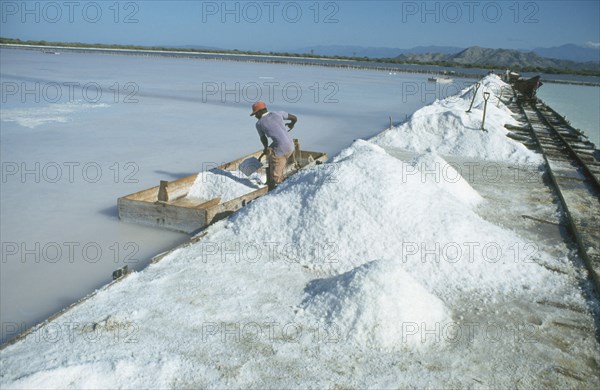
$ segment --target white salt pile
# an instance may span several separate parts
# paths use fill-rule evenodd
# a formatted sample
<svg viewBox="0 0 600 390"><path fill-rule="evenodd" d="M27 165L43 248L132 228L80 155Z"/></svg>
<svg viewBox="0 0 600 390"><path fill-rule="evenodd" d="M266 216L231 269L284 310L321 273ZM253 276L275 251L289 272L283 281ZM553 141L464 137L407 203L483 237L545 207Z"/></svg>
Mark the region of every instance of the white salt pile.
<svg viewBox="0 0 600 390"><path fill-rule="evenodd" d="M233 216L227 224L231 232L241 241L293 243L298 252L290 258L308 269L331 275L347 272L372 259L400 259L405 265L405 270L430 291L441 297L451 296L457 291L475 291L492 296L502 292L520 292L525 285L540 283L547 273L537 270L535 263L525 264L514 259L515 254L510 248L526 246L526 240L481 218L476 211L476 205L480 200L480 195L458 176L450 175L454 182L433 179L426 169L437 164L447 166L444 160L430 152L416 158L411 162L405 162L393 157L380 147L369 142L360 140L343 151L331 163L293 176L266 199L256 201L242 213ZM276 229L259 229L274 220L281 220ZM535 258L546 256L540 252Z"/></svg>
<svg viewBox="0 0 600 390"><path fill-rule="evenodd" d="M239 197L256 190L264 186L262 176L257 173L247 176L243 173L239 171L232 171L217 169L212 170L199 173L187 196L189 198L199 199L208 201L217 197L221 197L221 202L225 202Z"/></svg>
<svg viewBox="0 0 600 390"><path fill-rule="evenodd" d="M407 173L407 175L419 173L422 181L426 181L437 184L459 201L472 206L479 204L483 199L462 176L454 167L434 152L428 149L428 153L417 156L410 161L415 169Z"/></svg>
<svg viewBox="0 0 600 390"><path fill-rule="evenodd" d="M510 161L516 163L529 163L538 164L542 162L541 156L529 150L522 144L506 137L505 124L519 125L518 121L513 118L510 110L503 104L498 105L498 99L505 87L503 99L507 99L509 86L494 75L490 75L481 80L481 85L478 90L470 113L465 112L469 109L472 97L471 87L464 90L459 94L435 102L416 111L406 123L380 134L371 140L379 145L418 152L423 152L432 147L441 155L451 155L496 161ZM481 130L484 105L484 92L490 92L490 97L486 107L485 131Z"/></svg>
<svg viewBox="0 0 600 390"><path fill-rule="evenodd" d="M352 341L357 348L370 347L376 349L396 350L403 347L418 349L427 344L438 341L431 337L423 339L421 334L416 335L411 332L416 327L433 329L451 321L448 310L442 301L430 293L404 270L399 261L376 260L364 264L348 272L328 278L311 281L306 288L306 297L302 303L302 308L329 329L336 329L340 334L341 339Z"/></svg>

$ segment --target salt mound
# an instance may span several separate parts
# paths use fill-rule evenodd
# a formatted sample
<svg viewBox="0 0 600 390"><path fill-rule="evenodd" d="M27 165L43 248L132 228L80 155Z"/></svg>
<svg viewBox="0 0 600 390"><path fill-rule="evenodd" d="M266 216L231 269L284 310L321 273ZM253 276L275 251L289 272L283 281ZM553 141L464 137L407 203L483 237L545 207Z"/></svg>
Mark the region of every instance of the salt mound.
<svg viewBox="0 0 600 390"><path fill-rule="evenodd" d="M422 180L422 174L408 175L409 163L390 156L380 147L359 139L330 163L298 172L267 196L255 201L225 222L238 242L264 243L260 259L285 265L293 268L297 265L328 277L344 273L364 264L365 259L400 259L406 264L405 269L412 277L436 295L446 297L458 291L462 294L468 291L494 296L500 293L521 293L524 286L535 286L544 283L549 274L535 263L548 255L535 252L535 260L524 261L523 251L517 253L516 248L529 248L526 240L511 231L490 223L478 215L475 207L467 203L478 196L465 184L464 188L450 189L453 185ZM433 156L424 156L422 161L443 162ZM270 228L273 221L279 221L275 228Z"/></svg>
<svg viewBox="0 0 600 390"><path fill-rule="evenodd" d="M445 160L436 154L436 152L430 150L428 153L416 156L411 162L415 169L419 171L423 182L434 182L458 200L468 205L475 206L484 200L478 192L474 189L470 185L454 167Z"/></svg>
<svg viewBox="0 0 600 390"><path fill-rule="evenodd" d="M440 346L443 340L440 334L433 334L424 330L441 329L445 323L451 322L449 311L442 301L428 291L399 266L398 262L386 260L377 260L366 263L343 274L324 279L313 280L305 288L306 296L301 305L306 313L313 317L329 329L334 329L339 331L341 341L350 341L360 347L368 347L378 349L417 349L436 344Z"/></svg>
<svg viewBox="0 0 600 390"><path fill-rule="evenodd" d="M476 94L471 112L467 114L471 101L470 87L458 94L435 102L416 111L409 120L398 127L388 130L373 138L372 141L382 146L396 148L418 152L424 152L432 146L441 154L469 157L485 160L540 164L542 160L541 155L527 149L523 144L506 137L507 131L504 127L505 124L518 125L511 112L503 103L498 100L503 90L509 87L495 75L490 75L481 80L481 85ZM483 93L489 91L491 95L486 108L485 131L481 130L484 104Z"/></svg>
<svg viewBox="0 0 600 390"><path fill-rule="evenodd" d="M239 171L232 171L217 169L212 170L199 173L187 196L189 198L200 199L208 201L217 197L221 197L221 202L226 202L256 190L264 186L258 173L254 173L249 177Z"/></svg>

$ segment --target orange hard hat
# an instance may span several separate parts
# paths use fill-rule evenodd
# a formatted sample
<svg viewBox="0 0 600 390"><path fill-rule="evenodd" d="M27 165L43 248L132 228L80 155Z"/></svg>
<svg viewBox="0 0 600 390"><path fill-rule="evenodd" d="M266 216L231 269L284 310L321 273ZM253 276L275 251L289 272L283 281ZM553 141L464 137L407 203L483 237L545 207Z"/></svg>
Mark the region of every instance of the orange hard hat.
<svg viewBox="0 0 600 390"><path fill-rule="evenodd" d="M266 109L266 104L262 101L258 101L252 105L252 112L249 116L253 116L259 111Z"/></svg>

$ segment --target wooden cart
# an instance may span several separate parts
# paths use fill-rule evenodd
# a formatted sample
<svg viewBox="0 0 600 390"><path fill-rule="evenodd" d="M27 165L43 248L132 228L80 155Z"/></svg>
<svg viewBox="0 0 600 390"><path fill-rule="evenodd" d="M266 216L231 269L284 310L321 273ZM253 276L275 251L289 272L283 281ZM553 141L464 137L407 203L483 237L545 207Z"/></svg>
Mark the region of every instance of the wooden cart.
<svg viewBox="0 0 600 390"><path fill-rule="evenodd" d="M187 233L192 233L232 214L252 201L268 192L267 185L237 198L222 203L220 197L206 200L202 200L186 197L198 175L196 174L173 181L164 181L158 186L118 198L118 213L121 220L145 225L154 226ZM327 158L326 153L306 151L301 151L297 140L295 139L296 149L293 156L289 159L286 169L286 178L299 170L326 162ZM258 151L241 158L218 166L217 169L235 171L244 160L253 157L259 157L263 151ZM260 171L265 172L264 166Z"/></svg>

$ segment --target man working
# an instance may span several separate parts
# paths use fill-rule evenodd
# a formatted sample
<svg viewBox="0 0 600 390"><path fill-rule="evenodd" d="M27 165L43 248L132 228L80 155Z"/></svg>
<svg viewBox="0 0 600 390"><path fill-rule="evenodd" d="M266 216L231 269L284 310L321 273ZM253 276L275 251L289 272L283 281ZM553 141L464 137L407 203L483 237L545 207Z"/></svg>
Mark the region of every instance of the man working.
<svg viewBox="0 0 600 390"><path fill-rule="evenodd" d="M273 189L283 181L284 175L284 170L287 164L287 161L294 151L294 144L292 139L287 132L293 128L298 119L295 115L285 112L268 112L265 102L259 101L253 104L251 116L255 116L258 120L256 124L256 128L258 132L266 154L269 156L269 175L268 179L269 187L269 191ZM272 139L271 152L267 154L269 146L267 137ZM284 120L290 120L288 124L284 124ZM285 126L289 127L288 131Z"/></svg>

